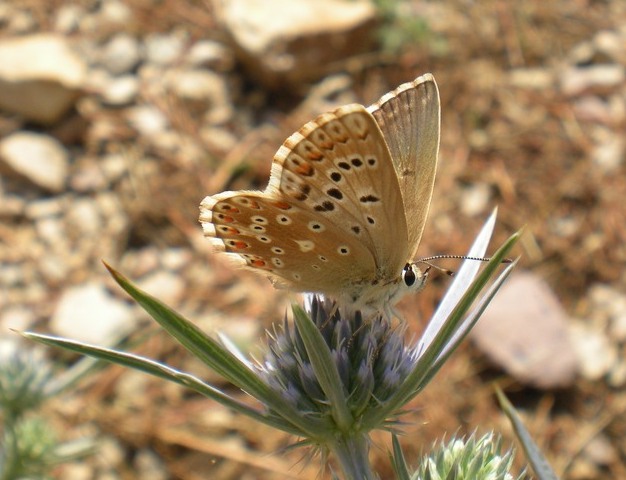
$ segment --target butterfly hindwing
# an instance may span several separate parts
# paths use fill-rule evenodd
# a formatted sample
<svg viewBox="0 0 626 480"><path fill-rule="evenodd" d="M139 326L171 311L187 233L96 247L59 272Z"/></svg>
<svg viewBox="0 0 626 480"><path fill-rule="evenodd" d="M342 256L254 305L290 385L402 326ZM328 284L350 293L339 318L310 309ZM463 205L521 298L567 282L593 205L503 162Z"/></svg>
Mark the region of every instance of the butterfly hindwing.
<svg viewBox="0 0 626 480"><path fill-rule="evenodd" d="M319 216L292 202L287 202L279 196L260 192L225 192L205 199L203 203L203 224L206 235L211 237L216 248L229 254L241 265L267 274L279 285L301 291L321 292L337 296L357 279L365 281L375 273L375 265L372 256L360 242L344 235L341 231L320 220Z"/></svg>

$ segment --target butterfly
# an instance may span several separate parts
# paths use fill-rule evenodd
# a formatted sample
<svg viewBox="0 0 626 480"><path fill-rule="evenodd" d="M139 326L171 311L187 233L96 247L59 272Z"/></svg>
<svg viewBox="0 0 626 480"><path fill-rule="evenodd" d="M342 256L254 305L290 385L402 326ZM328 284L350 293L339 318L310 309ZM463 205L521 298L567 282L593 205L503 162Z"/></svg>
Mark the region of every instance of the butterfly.
<svg viewBox="0 0 626 480"><path fill-rule="evenodd" d="M440 130L440 103L437 85L432 74L425 74L386 94L370 107L352 104L321 115L306 124L286 140L274 156L269 183L264 191L229 191L205 197L200 206L200 220L205 236L209 237L216 249L229 255L242 266L266 274L277 287L303 292L319 293L337 300L339 304L365 311L387 311L406 294L422 289L428 275L413 262L421 239L430 206L437 165Z"/></svg>

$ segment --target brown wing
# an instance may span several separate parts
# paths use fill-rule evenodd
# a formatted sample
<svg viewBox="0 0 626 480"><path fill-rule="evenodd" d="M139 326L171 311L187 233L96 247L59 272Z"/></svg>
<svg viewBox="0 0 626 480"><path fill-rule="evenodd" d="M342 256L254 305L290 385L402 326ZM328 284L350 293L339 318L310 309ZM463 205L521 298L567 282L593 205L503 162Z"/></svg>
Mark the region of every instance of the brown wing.
<svg viewBox="0 0 626 480"><path fill-rule="evenodd" d="M398 176L403 197L408 233L410 258L414 258L419 244L427 217L431 200L436 172L440 132L440 105L438 89L432 74L425 74L411 82L403 84L393 91L386 94L377 102L368 108L376 120L382 131L390 151Z"/></svg>

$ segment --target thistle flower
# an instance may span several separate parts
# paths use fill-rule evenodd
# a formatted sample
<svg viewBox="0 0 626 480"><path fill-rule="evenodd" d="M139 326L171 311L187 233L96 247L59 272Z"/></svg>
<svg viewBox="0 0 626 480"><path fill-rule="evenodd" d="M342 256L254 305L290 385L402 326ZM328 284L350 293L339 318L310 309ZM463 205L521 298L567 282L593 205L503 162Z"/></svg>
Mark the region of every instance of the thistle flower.
<svg viewBox="0 0 626 480"><path fill-rule="evenodd" d="M53 377L52 366L45 359L40 350L28 349L18 346L15 342L1 341L0 346L0 417L2 421L0 428L0 479L27 478L45 478L55 465L86 456L94 451L95 443L90 439L85 438L70 442L60 442L53 429L44 418L37 416L37 410L42 403L68 385L67 381Z"/></svg>
<svg viewBox="0 0 626 480"><path fill-rule="evenodd" d="M514 450L508 450L502 453L502 441L500 437L491 432L477 439L475 433L465 440L456 438L451 439L447 444L442 441L438 446L434 446L430 453L425 456L420 462L417 471L411 476L411 480L443 480L447 479L464 480L515 480L511 472L514 456ZM517 480L524 478L523 473L518 476Z"/></svg>
<svg viewBox="0 0 626 480"><path fill-rule="evenodd" d="M332 301L321 296L311 295L306 298L305 312L320 333L329 351L340 380L341 394L346 400L346 406L353 418L362 415L367 408L376 408L390 397L414 366L416 356L414 351L405 345L406 324L392 325L391 321L379 315L364 322L361 312L344 312ZM281 327L275 327L273 334L268 335L268 353L263 363L258 366L259 371L269 385L295 407L318 421L332 421L332 409L309 356L299 328L291 325L285 316Z"/></svg>

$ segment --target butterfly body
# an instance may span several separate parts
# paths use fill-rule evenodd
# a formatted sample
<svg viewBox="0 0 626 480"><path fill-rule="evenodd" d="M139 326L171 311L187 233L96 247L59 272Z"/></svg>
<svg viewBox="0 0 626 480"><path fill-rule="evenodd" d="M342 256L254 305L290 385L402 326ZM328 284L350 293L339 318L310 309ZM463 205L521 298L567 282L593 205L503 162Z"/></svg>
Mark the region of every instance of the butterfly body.
<svg viewBox="0 0 626 480"><path fill-rule="evenodd" d="M288 138L274 156L269 184L264 191L225 192L204 198L200 218L205 233L217 249L227 253L243 266L266 273L276 286L304 292L317 292L333 297L343 304L361 309L382 310L392 305L407 292L423 287L425 276L411 261L416 253L428 211L435 175L439 137L439 99L436 85L431 75L426 75L395 89L369 108L356 104L345 106L319 116Z"/></svg>

